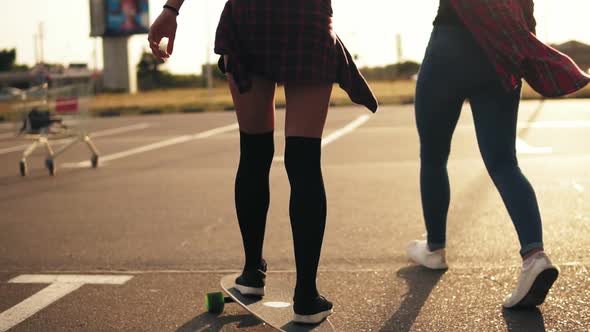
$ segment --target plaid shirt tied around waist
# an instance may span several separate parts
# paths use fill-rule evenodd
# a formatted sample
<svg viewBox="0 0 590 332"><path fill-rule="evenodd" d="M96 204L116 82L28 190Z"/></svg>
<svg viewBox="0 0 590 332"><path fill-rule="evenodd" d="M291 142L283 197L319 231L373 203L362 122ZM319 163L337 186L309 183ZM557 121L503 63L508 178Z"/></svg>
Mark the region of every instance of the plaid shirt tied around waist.
<svg viewBox="0 0 590 332"><path fill-rule="evenodd" d="M231 74L241 93L249 91L252 84L251 75L260 76L280 83L291 82L321 82L330 83L337 82L347 93L353 102L363 105L373 112L377 111L378 103L369 86L355 65L353 58L339 38L332 29L332 15L331 0L228 0L226 4L217 27L215 43L215 53L228 56L228 61L226 65L222 57L219 62L220 70Z"/></svg>
<svg viewBox="0 0 590 332"><path fill-rule="evenodd" d="M554 97L566 95L578 91L590 82L590 76L584 73L571 58L538 40L535 34L536 23L533 15L534 5L533 0L451 0L452 5L463 22L470 31L493 64L504 85L508 89L514 89L523 77L537 92L546 97Z"/></svg>

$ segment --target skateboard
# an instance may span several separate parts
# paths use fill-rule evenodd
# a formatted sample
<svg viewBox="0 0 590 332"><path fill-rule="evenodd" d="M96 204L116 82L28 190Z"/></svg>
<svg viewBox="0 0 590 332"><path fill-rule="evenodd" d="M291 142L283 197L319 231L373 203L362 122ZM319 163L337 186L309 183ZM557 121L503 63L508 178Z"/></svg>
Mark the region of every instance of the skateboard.
<svg viewBox="0 0 590 332"><path fill-rule="evenodd" d="M220 284L223 292L207 293L205 300L207 310L211 313L223 313L225 303L236 303L268 325L280 331L289 332L302 332L306 331L327 332L333 332L336 330L328 318L319 324L313 325L299 324L292 322L293 317L292 300L292 285L283 278L267 278L265 297L250 297L242 296L235 287L235 281L239 274L232 274L222 278Z"/></svg>

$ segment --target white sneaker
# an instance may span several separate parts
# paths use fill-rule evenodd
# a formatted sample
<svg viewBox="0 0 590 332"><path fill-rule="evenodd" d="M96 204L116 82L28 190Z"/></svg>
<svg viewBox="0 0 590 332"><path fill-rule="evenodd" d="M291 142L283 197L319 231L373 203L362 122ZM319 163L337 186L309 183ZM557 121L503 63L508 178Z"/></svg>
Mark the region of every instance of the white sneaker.
<svg viewBox="0 0 590 332"><path fill-rule="evenodd" d="M550 289L557 278L559 273L559 269L553 265L547 256L544 252L538 252L531 257L525 260L516 289L506 298L503 306L506 308L526 308L535 307L543 303Z"/></svg>
<svg viewBox="0 0 590 332"><path fill-rule="evenodd" d="M423 240L415 240L410 243L407 248L407 256L416 263L421 265L430 269L448 269L445 256L445 250L443 249L437 250L433 252L428 249L427 241Z"/></svg>

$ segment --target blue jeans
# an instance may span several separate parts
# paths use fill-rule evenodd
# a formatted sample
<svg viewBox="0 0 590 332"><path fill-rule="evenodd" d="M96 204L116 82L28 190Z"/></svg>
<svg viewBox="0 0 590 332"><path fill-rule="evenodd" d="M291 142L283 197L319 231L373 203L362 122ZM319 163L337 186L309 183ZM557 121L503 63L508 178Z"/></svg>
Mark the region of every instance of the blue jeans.
<svg viewBox="0 0 590 332"><path fill-rule="evenodd" d="M509 92L504 89L491 63L467 30L448 26L436 26L433 31L418 78L416 93L415 114L420 140L421 171L420 176L421 196L429 248L435 250L445 247L447 214L450 201L450 191L447 167L453 133L459 118L463 103L468 98L472 109L479 148L488 172L500 194L513 222L520 242L522 256L534 249L543 248L541 218L534 190L518 166L515 145L520 89Z"/></svg>

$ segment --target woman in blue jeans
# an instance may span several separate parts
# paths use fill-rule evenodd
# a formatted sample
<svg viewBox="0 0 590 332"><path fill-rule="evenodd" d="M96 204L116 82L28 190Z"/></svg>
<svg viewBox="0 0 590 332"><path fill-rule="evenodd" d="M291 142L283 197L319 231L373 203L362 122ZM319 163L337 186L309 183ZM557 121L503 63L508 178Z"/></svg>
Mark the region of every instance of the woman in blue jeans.
<svg viewBox="0 0 590 332"><path fill-rule="evenodd" d="M523 259L523 270L517 287L504 303L507 308L536 306L542 303L558 274L558 270L543 252L542 224L535 193L531 185L519 168L515 146L518 112L521 88L520 84L513 90L505 89L492 63L477 42L473 34L464 24L451 5L450 1L441 0L438 14L417 82L415 112L420 141L421 170L420 179L422 204L427 233L427 241L413 241L408 248L408 256L417 263L432 269L446 269L445 251L447 214L450 201L450 191L447 164L451 146L451 140L465 99L470 101L479 146L486 168L502 198L516 229L521 247L520 253Z"/></svg>

